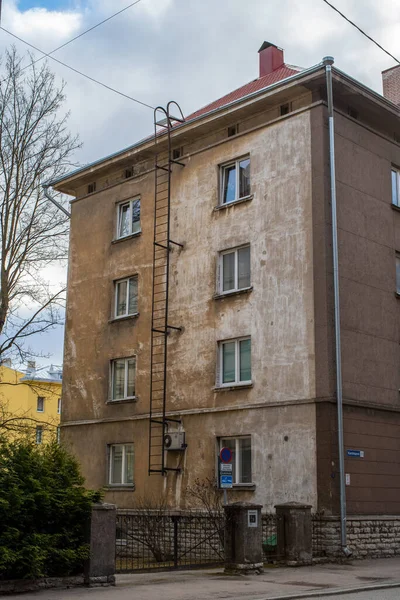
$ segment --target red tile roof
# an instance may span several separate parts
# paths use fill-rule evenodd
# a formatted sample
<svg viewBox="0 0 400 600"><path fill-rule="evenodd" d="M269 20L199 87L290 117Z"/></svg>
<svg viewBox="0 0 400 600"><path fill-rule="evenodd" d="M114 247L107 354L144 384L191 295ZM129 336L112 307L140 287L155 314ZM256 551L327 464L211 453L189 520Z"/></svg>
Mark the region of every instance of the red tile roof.
<svg viewBox="0 0 400 600"><path fill-rule="evenodd" d="M301 70L284 65L269 74L254 80L235 90L215 101L187 116L185 120L188 121L212 111L246 96L269 86L281 80L296 74Z"/></svg>

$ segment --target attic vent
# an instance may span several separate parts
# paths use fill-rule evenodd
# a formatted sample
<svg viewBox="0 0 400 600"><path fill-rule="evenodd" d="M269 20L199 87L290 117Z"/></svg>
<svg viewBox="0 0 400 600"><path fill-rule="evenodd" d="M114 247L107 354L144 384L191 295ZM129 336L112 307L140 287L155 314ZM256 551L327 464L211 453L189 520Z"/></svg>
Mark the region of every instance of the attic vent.
<svg viewBox="0 0 400 600"><path fill-rule="evenodd" d="M125 169L124 175L126 179L130 178L132 177L134 173L133 171L133 167L128 167L130 168Z"/></svg>
<svg viewBox="0 0 400 600"><path fill-rule="evenodd" d="M291 111L291 103L285 103L280 106L280 115L283 116L284 116L290 113Z"/></svg>
<svg viewBox="0 0 400 600"><path fill-rule="evenodd" d="M87 190L88 194L94 193L96 190L96 182L92 182L94 183L89 184Z"/></svg>
<svg viewBox="0 0 400 600"><path fill-rule="evenodd" d="M358 119L359 114L358 111L353 108L354 107L349 106L348 109L348 115L353 118L356 119Z"/></svg>
<svg viewBox="0 0 400 600"><path fill-rule="evenodd" d="M395 142L400 143L400 135L395 132L393 136Z"/></svg>
<svg viewBox="0 0 400 600"><path fill-rule="evenodd" d="M181 147L177 148L174 148L172 151L172 158L173 160L177 160L182 157L183 153L183 148Z"/></svg>
<svg viewBox="0 0 400 600"><path fill-rule="evenodd" d="M236 135L238 132L238 125L235 125L228 127L227 133L228 137L230 137Z"/></svg>

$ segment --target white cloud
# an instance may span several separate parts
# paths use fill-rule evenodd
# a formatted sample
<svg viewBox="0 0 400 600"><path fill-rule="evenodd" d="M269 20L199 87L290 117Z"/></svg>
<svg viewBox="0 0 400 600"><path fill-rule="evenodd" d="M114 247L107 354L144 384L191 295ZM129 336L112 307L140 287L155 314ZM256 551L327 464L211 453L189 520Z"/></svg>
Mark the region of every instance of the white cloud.
<svg viewBox="0 0 400 600"><path fill-rule="evenodd" d="M17 35L36 45L35 42L42 42L43 50L51 51L55 45L59 45L77 33L81 26L82 22L82 13L70 11L68 12L54 10L50 11L44 8L34 8L21 12L18 8L15 2L6 2L4 6L3 17L3 23L5 27Z"/></svg>

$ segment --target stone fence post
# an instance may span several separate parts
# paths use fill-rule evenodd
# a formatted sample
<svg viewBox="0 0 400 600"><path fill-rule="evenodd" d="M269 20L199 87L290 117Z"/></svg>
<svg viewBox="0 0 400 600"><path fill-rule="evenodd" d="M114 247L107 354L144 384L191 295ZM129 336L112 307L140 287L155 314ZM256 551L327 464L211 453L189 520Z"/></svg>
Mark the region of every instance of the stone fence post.
<svg viewBox="0 0 400 600"><path fill-rule="evenodd" d="M85 583L88 585L115 585L115 557L116 535L116 506L112 504L99 503L92 506L92 510L90 526L90 558L87 562L85 570Z"/></svg>
<svg viewBox="0 0 400 600"><path fill-rule="evenodd" d="M294 566L308 564L312 564L312 528L311 505L294 502L291 502L275 506L277 518L277 536L278 554L280 558L284 558L286 562L289 566Z"/></svg>
<svg viewBox="0 0 400 600"><path fill-rule="evenodd" d="M262 528L261 511L262 505L243 502L237 502L232 504L228 504L224 506L225 516L225 572L245 574L262 572L263 568L262 539Z"/></svg>

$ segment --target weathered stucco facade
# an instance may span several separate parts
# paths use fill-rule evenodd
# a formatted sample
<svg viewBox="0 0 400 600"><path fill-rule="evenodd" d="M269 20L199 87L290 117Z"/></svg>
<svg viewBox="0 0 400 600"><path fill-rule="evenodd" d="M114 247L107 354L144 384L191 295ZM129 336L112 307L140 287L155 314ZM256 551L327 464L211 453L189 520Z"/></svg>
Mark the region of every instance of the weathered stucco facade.
<svg viewBox="0 0 400 600"><path fill-rule="evenodd" d="M68 300L63 389L63 440L79 458L89 486L106 488L106 499L122 507L133 507L139 498L165 494L171 506L184 507L190 502L185 492L196 480L215 477L218 442L225 437L250 436L252 481L235 486L229 493L232 500L254 500L270 511L277 502L294 501L310 503L314 510L338 513L337 453L329 163L323 67L287 80L176 129L172 138L186 166L173 166L171 202L171 238L185 245L183 249L174 248L170 255L170 323L184 328L182 332L172 331L168 338L168 378L167 411L186 433L186 451L166 453L168 466L182 468L163 477L148 474L149 385L154 203L153 143L151 139L62 180L56 187L77 197L72 203ZM397 490L400 486L399 337L399 302L396 296L395 255L400 249L400 215L391 205L390 173L393 165L400 165L400 147L388 134L400 125L396 109L385 105L359 86L350 98L360 114L357 119L346 114L350 84L340 72L335 77L339 260L346 448L364 449L364 461L346 460L346 471L352 476L347 495L350 513L400 512ZM251 338L251 384L228 388L217 385L219 342L244 337ZM244 292L223 297L218 292L218 260L222 250L250 245L251 287ZM243 201L221 206L220 166L244 156L249 157L251 195ZM110 363L117 358L136 356L135 400L110 401ZM134 444L134 485L109 485L109 446L115 444ZM132 276L138 277L138 314L128 318L114 319L115 281ZM118 204L140 196L140 233L115 240ZM133 177L123 177L125 167L133 165ZM227 136L227 127L236 124L236 135ZM97 192L88 194L88 185L95 180Z"/></svg>

